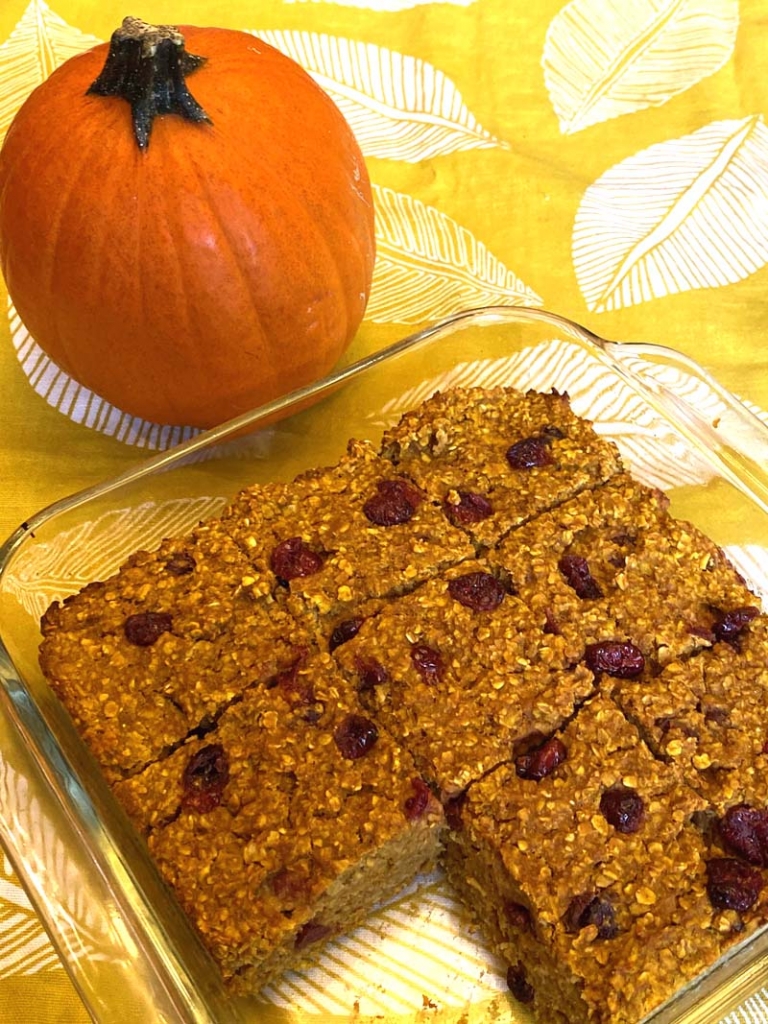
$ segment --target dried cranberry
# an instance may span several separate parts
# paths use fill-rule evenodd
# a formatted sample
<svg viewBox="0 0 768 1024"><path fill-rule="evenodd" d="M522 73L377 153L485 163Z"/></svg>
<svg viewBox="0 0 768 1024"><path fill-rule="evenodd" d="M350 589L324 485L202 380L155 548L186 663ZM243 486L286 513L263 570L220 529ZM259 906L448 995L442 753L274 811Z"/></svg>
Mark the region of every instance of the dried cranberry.
<svg viewBox="0 0 768 1024"><path fill-rule="evenodd" d="M190 553L186 552L178 552L166 561L165 565L166 571L175 576L182 576L192 573L196 567L196 561Z"/></svg>
<svg viewBox="0 0 768 1024"><path fill-rule="evenodd" d="M378 730L372 721L363 716L353 713L347 715L339 724L334 733L334 740L343 757L352 760L359 759L369 752L378 739Z"/></svg>
<svg viewBox="0 0 768 1024"><path fill-rule="evenodd" d="M404 807L405 817L410 821L416 820L423 815L430 803L432 794L426 783L419 777L411 779L411 785L413 790L413 794L405 800Z"/></svg>
<svg viewBox="0 0 768 1024"><path fill-rule="evenodd" d="M541 433L550 440L562 440L566 436L562 429L553 424L543 426Z"/></svg>
<svg viewBox="0 0 768 1024"><path fill-rule="evenodd" d="M493 508L489 500L482 494L473 492L459 491L459 502L455 504L446 498L443 504L446 515L454 525L465 526L475 524L488 518L493 514Z"/></svg>
<svg viewBox="0 0 768 1024"><path fill-rule="evenodd" d="M506 452L506 457L512 469L530 469L536 467L542 467L553 462L548 440L539 436L533 436L521 440L511 445Z"/></svg>
<svg viewBox="0 0 768 1024"><path fill-rule="evenodd" d="M389 674L386 668L376 659L372 657L362 657L358 656L355 660L355 666L359 680L358 687L360 691L370 691L383 684L389 680Z"/></svg>
<svg viewBox="0 0 768 1024"><path fill-rule="evenodd" d="M620 784L604 791L600 800L600 810L608 822L619 832L623 834L630 834L638 831L645 819L645 807L643 799L633 788Z"/></svg>
<svg viewBox="0 0 768 1024"><path fill-rule="evenodd" d="M711 721L718 725L723 726L727 725L730 721L730 712L725 708L717 706L709 706L702 709L706 721Z"/></svg>
<svg viewBox="0 0 768 1024"><path fill-rule="evenodd" d="M300 950L306 947L330 936L332 932L331 927L322 923L318 919L314 918L306 922L298 931L295 938L294 945L296 950Z"/></svg>
<svg viewBox="0 0 768 1024"><path fill-rule="evenodd" d="M540 746L528 753L519 755L515 759L516 772L519 777L528 780L539 781L554 772L558 766L567 759L567 749L561 740L557 737L551 737Z"/></svg>
<svg viewBox="0 0 768 1024"><path fill-rule="evenodd" d="M715 909L729 909L741 912L746 911L756 903L763 885L763 880L759 871L735 858L724 857L711 859L707 863L707 890L710 901Z"/></svg>
<svg viewBox="0 0 768 1024"><path fill-rule="evenodd" d="M278 672L269 685L278 689L292 708L314 704L316 700L314 690L311 679L307 676L300 673L300 669L306 663L307 651L302 651L288 667Z"/></svg>
<svg viewBox="0 0 768 1024"><path fill-rule="evenodd" d="M544 612L545 618L543 629L544 634L561 635L561 629L552 609L546 608Z"/></svg>
<svg viewBox="0 0 768 1024"><path fill-rule="evenodd" d="M504 905L504 914L511 927L517 930L528 932L533 932L533 923L530 910L524 904L513 901L506 901Z"/></svg>
<svg viewBox="0 0 768 1024"><path fill-rule="evenodd" d="M413 665L426 682L430 683L439 682L443 677L445 669L444 660L440 652L425 644L416 644L411 649L410 654Z"/></svg>
<svg viewBox="0 0 768 1024"><path fill-rule="evenodd" d="M331 634L329 641L329 651L333 651L338 647L350 640L358 633L364 621L364 617L354 617L340 622L334 629Z"/></svg>
<svg viewBox="0 0 768 1024"><path fill-rule="evenodd" d="M464 606L475 611L493 611L502 603L506 593L504 586L497 578L488 572L476 571L450 580L448 586L449 592L454 599Z"/></svg>
<svg viewBox="0 0 768 1024"><path fill-rule="evenodd" d="M362 508L367 519L374 524L385 527L403 524L409 521L413 516L421 500L421 494L404 479L380 481L377 485L377 493L366 501Z"/></svg>
<svg viewBox="0 0 768 1024"><path fill-rule="evenodd" d="M586 663L595 674L604 673L617 678L632 678L641 674L645 666L645 659L639 648L629 641L605 641L586 645L585 652Z"/></svg>
<svg viewBox="0 0 768 1024"><path fill-rule="evenodd" d="M592 893L583 893L574 897L571 901L563 919L564 926L567 932L574 934L589 926L594 926L597 930L597 939L613 939L618 933L618 927L616 923L614 907L607 897Z"/></svg>
<svg viewBox="0 0 768 1024"><path fill-rule="evenodd" d="M168 632L172 629L172 617L169 613L143 612L130 615L124 622L124 635L131 644L144 647L153 645L163 633Z"/></svg>
<svg viewBox="0 0 768 1024"><path fill-rule="evenodd" d="M273 875L269 882L271 889L278 898L287 902L294 902L306 896L309 888L309 880L303 872L293 871L288 868L282 868Z"/></svg>
<svg viewBox="0 0 768 1024"><path fill-rule="evenodd" d="M535 994L534 990L528 981L526 969L520 961L513 965L509 965L507 972L507 985L510 991L517 1001L523 1004L529 1004L533 1001Z"/></svg>
<svg viewBox="0 0 768 1024"><path fill-rule="evenodd" d="M323 562L322 556L311 548L302 538L297 536L284 540L276 546L271 555L270 564L272 570L279 579L284 581L312 575L321 569Z"/></svg>
<svg viewBox="0 0 768 1024"><path fill-rule="evenodd" d="M188 761L182 776L182 805L185 809L199 813L208 813L220 804L224 790L229 780L229 761L222 744L210 744L198 750Z"/></svg>
<svg viewBox="0 0 768 1024"><path fill-rule="evenodd" d="M568 583L580 599L598 599L603 597L602 591L596 580L592 577L587 559L583 557L574 555L563 555L558 562L558 568Z"/></svg>
<svg viewBox="0 0 768 1024"><path fill-rule="evenodd" d="M712 632L716 640L733 644L737 642L742 632L746 627L759 613L759 608L752 606L746 606L722 613L718 616L712 627Z"/></svg>
<svg viewBox="0 0 768 1024"><path fill-rule="evenodd" d="M736 853L752 864L761 867L768 867L768 810L763 808L754 808L744 802L728 809L719 822L719 830L724 842Z"/></svg>

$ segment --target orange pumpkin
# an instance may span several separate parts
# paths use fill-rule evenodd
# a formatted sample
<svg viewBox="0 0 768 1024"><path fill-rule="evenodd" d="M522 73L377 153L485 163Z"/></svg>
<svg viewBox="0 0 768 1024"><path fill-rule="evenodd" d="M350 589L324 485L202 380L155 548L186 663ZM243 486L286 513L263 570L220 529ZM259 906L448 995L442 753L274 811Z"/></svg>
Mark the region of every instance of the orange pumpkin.
<svg viewBox="0 0 768 1024"><path fill-rule="evenodd" d="M362 320L370 288L374 259L373 203L364 161L350 128L333 102L298 64L249 33L212 28L150 26L128 18L109 43L66 61L27 99L14 120L0 154L0 265L17 312L43 350L74 379L125 411L155 422L210 426L324 375L341 356Z"/></svg>

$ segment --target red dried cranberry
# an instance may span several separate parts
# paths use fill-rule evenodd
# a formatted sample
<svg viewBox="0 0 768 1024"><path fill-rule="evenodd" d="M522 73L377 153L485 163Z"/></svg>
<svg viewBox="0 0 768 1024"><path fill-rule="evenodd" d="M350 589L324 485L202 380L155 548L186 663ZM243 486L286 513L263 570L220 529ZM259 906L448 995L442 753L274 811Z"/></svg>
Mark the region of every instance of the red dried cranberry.
<svg viewBox="0 0 768 1024"><path fill-rule="evenodd" d="M632 678L641 674L645 666L645 659L639 648L629 641L603 641L603 642L588 644L585 650L586 663L591 670L597 674L604 673L617 678Z"/></svg>
<svg viewBox="0 0 768 1024"><path fill-rule="evenodd" d="M329 650L331 652L357 635L364 621L364 617L354 617L340 622L334 629L331 634L329 642Z"/></svg>
<svg viewBox="0 0 768 1024"><path fill-rule="evenodd" d="M352 760L359 759L369 752L378 739L378 731L374 723L366 717L353 713L347 715L339 724L334 733L334 740L343 757Z"/></svg>
<svg viewBox="0 0 768 1024"><path fill-rule="evenodd" d="M421 500L421 494L404 479L380 481L377 485L377 493L366 501L362 508L367 519L374 524L385 527L403 524L409 521L413 516Z"/></svg>
<svg viewBox="0 0 768 1024"><path fill-rule="evenodd" d="M592 893L583 893L574 897L571 901L563 919L564 926L567 932L574 934L589 926L594 926L597 930L597 939L613 939L618 933L618 927L616 923L614 907L607 897Z"/></svg>
<svg viewBox="0 0 768 1024"><path fill-rule="evenodd" d="M370 691L383 684L389 680L389 674L386 668L375 658L358 656L355 660L355 666L359 680L358 687L360 691Z"/></svg>
<svg viewBox="0 0 768 1024"><path fill-rule="evenodd" d="M331 927L322 923L318 919L314 918L305 923L298 931L295 938L294 945L296 950L301 950L308 946L324 939L331 935L332 931Z"/></svg>
<svg viewBox="0 0 768 1024"><path fill-rule="evenodd" d="M316 699L311 679L307 676L300 673L300 669L306 662L307 652L302 650L288 667L278 672L268 686L277 688L292 708L314 704Z"/></svg>
<svg viewBox="0 0 768 1024"><path fill-rule="evenodd" d="M188 761L182 776L182 806L187 810L199 813L208 813L221 803L223 792L229 780L229 761L222 744L210 744L198 750Z"/></svg>
<svg viewBox="0 0 768 1024"><path fill-rule="evenodd" d="M169 558L165 564L166 571L175 576L182 576L192 573L196 567L196 561L190 553L186 552L178 552Z"/></svg>
<svg viewBox="0 0 768 1024"><path fill-rule="evenodd" d="M574 555L563 555L558 562L558 568L568 583L580 599L598 599L603 597L602 591L596 580L592 577L587 559Z"/></svg>
<svg viewBox="0 0 768 1024"><path fill-rule="evenodd" d="M763 880L759 870L744 863L736 858L723 857L711 859L707 863L707 890L710 901L715 909L728 909L744 912L756 903L763 885Z"/></svg>
<svg viewBox="0 0 768 1024"><path fill-rule="evenodd" d="M603 792L600 801L600 810L608 822L619 832L623 834L630 834L638 831L645 819L645 807L643 799L633 788L620 784Z"/></svg>
<svg viewBox="0 0 768 1024"><path fill-rule="evenodd" d="M421 817L427 809L431 801L431 791L425 782L419 777L411 779L411 785L414 793L404 801L404 811L406 819L412 821Z"/></svg>
<svg viewBox="0 0 768 1024"><path fill-rule="evenodd" d="M534 990L528 981L526 969L520 961L513 965L509 965L507 972L507 985L510 991L517 1001L523 1004L529 1004L534 1000L535 994Z"/></svg>
<svg viewBox="0 0 768 1024"><path fill-rule="evenodd" d="M552 773L561 764L567 759L567 749L561 740L557 737L552 737L541 745L528 753L519 755L515 759L516 772L519 777L528 780L539 781Z"/></svg>
<svg viewBox="0 0 768 1024"><path fill-rule="evenodd" d="M759 608L752 606L746 606L722 613L718 616L712 627L712 632L716 640L733 644L737 642L742 632L746 627L759 613Z"/></svg>
<svg viewBox="0 0 768 1024"><path fill-rule="evenodd" d="M504 586L497 578L488 572L476 571L450 580L448 586L449 594L463 606L475 611L493 611L502 603L506 593Z"/></svg>
<svg viewBox="0 0 768 1024"><path fill-rule="evenodd" d="M553 611L549 608L546 608L544 612L545 616L545 622L543 628L544 634L561 635L561 630Z"/></svg>
<svg viewBox="0 0 768 1024"><path fill-rule="evenodd" d="M306 577L314 574L322 568L323 560L321 555L310 547L302 538L297 536L284 540L276 546L271 555L270 564L272 570L279 579L286 582L296 578Z"/></svg>
<svg viewBox="0 0 768 1024"><path fill-rule="evenodd" d="M506 457L512 469L529 469L537 467L542 467L553 463L553 458L549 448L549 443L547 439L539 436L533 436L521 440L511 445L506 452Z"/></svg>
<svg viewBox="0 0 768 1024"><path fill-rule="evenodd" d="M465 526L475 524L484 520L493 514L493 508L489 500L482 494L473 492L459 491L459 502L455 504L451 502L446 498L443 504L444 510L448 518L454 525Z"/></svg>
<svg viewBox="0 0 768 1024"><path fill-rule="evenodd" d="M278 898L287 902L294 902L306 896L309 888L309 880L303 872L293 871L288 868L282 868L273 875L269 882L271 889Z"/></svg>
<svg viewBox="0 0 768 1024"><path fill-rule="evenodd" d="M411 649L410 654L413 665L426 682L431 683L439 682L443 678L445 667L443 657L439 651L425 644L416 644Z"/></svg>
<svg viewBox="0 0 768 1024"><path fill-rule="evenodd" d="M504 905L504 914L511 927L520 931L529 932L533 932L533 923L530 910L524 904L513 901L506 901Z"/></svg>
<svg viewBox="0 0 768 1024"><path fill-rule="evenodd" d="M169 613L143 612L130 615L124 622L124 635L131 644L144 647L153 645L163 633L172 631L172 617Z"/></svg>
<svg viewBox="0 0 768 1024"><path fill-rule="evenodd" d="M768 867L768 809L752 807L744 802L728 809L719 822L719 830L723 840L729 848L752 864L761 867Z"/></svg>

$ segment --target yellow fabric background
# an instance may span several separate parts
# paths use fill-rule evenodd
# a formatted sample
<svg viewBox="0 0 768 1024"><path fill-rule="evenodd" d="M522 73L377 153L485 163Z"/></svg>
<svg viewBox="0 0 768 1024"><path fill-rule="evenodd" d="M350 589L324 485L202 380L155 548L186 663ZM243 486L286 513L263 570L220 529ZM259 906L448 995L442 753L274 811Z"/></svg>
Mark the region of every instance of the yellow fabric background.
<svg viewBox="0 0 768 1024"><path fill-rule="evenodd" d="M475 0L466 4L428 3L387 11L324 2L186 0L186 4L148 1L132 11L111 0L52 0L51 9L69 25L105 40L128 12L154 22L212 24L241 29L301 29L364 41L427 60L452 80L470 111L488 132L509 144L507 148L471 149L433 157L417 163L371 157L368 162L372 181L434 207L468 230L542 298L542 306L577 320L607 338L654 341L676 347L707 365L724 385L763 409L768 409L768 265L729 286L685 291L604 314L589 311L575 274L571 248L573 223L586 188L610 168L652 144L681 137L714 121L766 114L768 107L765 55L768 45L768 0L740 0L740 25L733 55L722 68L666 102L563 135L544 85L541 61L548 26L565 5L561 0ZM74 423L32 391L14 353L0 284L0 374L3 394L0 422L0 531L5 536L28 515L59 497L114 474L144 458L147 452ZM0 1021L75 1021L87 1019L59 971L28 979L0 980ZM357 357L415 329L413 324L365 322L347 358ZM7 39L27 9L29 0L4 0L0 8L0 44ZM768 235L768 211L761 231Z"/></svg>

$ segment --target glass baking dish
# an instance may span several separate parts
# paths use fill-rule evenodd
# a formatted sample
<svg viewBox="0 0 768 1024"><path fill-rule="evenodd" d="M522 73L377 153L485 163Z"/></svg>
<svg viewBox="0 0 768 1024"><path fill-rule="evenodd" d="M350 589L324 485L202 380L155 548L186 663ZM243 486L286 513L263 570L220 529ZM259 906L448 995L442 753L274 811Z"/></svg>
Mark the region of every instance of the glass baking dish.
<svg viewBox="0 0 768 1024"><path fill-rule="evenodd" d="M132 550L150 546L217 512L236 490L256 481L290 478L305 468L329 464L341 455L350 436L377 439L384 427L433 392L455 384L567 390L576 412L593 420L599 432L615 440L634 475L669 492L675 514L693 521L722 546L761 597L768 595L768 427L689 358L656 344L607 342L564 318L540 310L494 307L459 313L286 397L203 434L107 482L59 501L23 524L0 549L0 838L89 1012L98 1022L245 1022L302 1018L419 1019L422 1012L438 1022L523 1021L528 1017L506 994L502 969L468 926L439 873L420 879L404 894L372 915L370 924L331 945L316 968L252 999L228 999L212 963L169 893L38 669L39 618L48 604L115 570ZM768 941L762 931L652 1016L653 1024L713 1024L744 1004L762 1020L768 1017Z"/></svg>

